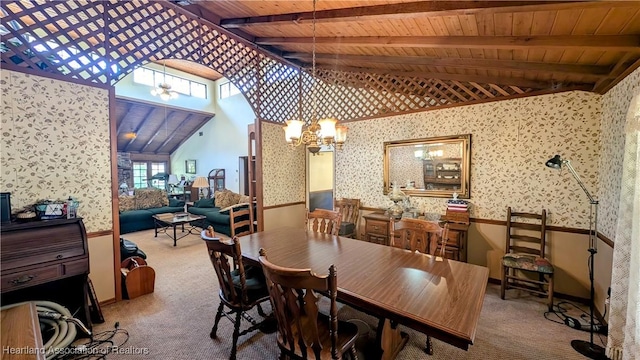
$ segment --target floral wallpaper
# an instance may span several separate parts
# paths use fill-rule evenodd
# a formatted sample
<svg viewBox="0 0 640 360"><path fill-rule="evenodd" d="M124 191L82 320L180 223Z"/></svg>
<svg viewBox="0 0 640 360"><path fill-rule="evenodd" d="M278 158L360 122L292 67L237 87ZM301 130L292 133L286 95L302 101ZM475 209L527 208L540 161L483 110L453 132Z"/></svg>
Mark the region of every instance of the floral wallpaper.
<svg viewBox="0 0 640 360"><path fill-rule="evenodd" d="M1 166L0 191L11 193L11 205L14 212L43 199L66 199L71 196L80 202L78 216L83 217L87 232L93 232L112 229L110 148L109 131L109 99L107 90L2 69L0 73L1 95L1 120L0 129L2 136L0 162Z"/></svg>
<svg viewBox="0 0 640 360"><path fill-rule="evenodd" d="M599 201L598 224L598 231L614 241L615 236L616 222L618 218L618 210L620 195L625 137L624 128L632 97L640 91L640 69L637 69L605 94L601 97L603 118L601 126L601 135L602 151L598 166L599 172L598 179L601 185L598 194Z"/></svg>
<svg viewBox="0 0 640 360"><path fill-rule="evenodd" d="M598 189L598 160L601 152L600 135L601 109L597 94L575 91L403 115L348 123L349 134L343 150L336 152L336 197L361 198L364 207L388 208L392 203L383 193L383 142L389 141L471 133L471 216L486 219L504 220L509 206L522 211L539 211L544 207L549 213L549 224L561 226L588 228L589 200L567 170L558 171L545 167L545 162L555 154L569 159L588 189L595 195ZM446 198L411 197L412 204L425 212L445 213Z"/></svg>
<svg viewBox="0 0 640 360"><path fill-rule="evenodd" d="M306 199L305 166L305 148L302 146L292 149L288 145L285 140L283 128L281 124L277 124L266 122L261 122L262 132L263 188L263 205L266 207L303 201Z"/></svg>

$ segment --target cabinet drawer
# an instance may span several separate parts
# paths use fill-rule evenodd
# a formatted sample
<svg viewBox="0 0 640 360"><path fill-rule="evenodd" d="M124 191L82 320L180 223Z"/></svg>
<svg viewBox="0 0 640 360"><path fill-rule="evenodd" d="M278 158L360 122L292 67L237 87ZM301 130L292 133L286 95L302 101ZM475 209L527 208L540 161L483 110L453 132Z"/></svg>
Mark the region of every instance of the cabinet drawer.
<svg viewBox="0 0 640 360"><path fill-rule="evenodd" d="M369 242L378 244L383 245L387 245L387 237L385 236L377 236L374 234L367 234L367 236L366 240Z"/></svg>
<svg viewBox="0 0 640 360"><path fill-rule="evenodd" d="M450 230L448 236L447 243L447 247L451 247L458 248L460 247L460 233L456 231ZM441 242L438 243L441 244Z"/></svg>
<svg viewBox="0 0 640 360"><path fill-rule="evenodd" d="M24 270L8 274L2 274L1 279L2 292L6 292L44 283L55 280L63 276L63 268L62 264L54 264L52 265Z"/></svg>
<svg viewBox="0 0 640 360"><path fill-rule="evenodd" d="M64 276L71 276L89 273L89 264L88 257L83 257L83 258L75 260L65 262L62 264L63 268L63 272Z"/></svg>
<svg viewBox="0 0 640 360"><path fill-rule="evenodd" d="M389 228L389 224L388 222L367 220L366 225L366 233L369 234L374 234L386 236L388 235Z"/></svg>

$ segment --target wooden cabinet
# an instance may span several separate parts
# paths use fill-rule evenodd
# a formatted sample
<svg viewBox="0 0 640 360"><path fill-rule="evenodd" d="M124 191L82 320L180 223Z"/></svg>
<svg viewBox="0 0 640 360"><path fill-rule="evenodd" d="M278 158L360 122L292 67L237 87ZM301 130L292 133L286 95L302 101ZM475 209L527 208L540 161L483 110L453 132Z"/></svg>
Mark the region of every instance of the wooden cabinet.
<svg viewBox="0 0 640 360"><path fill-rule="evenodd" d="M390 222L390 218L384 214L378 213L372 213L363 216L365 220L365 225L364 240L366 241L383 245L389 245Z"/></svg>
<svg viewBox="0 0 640 360"><path fill-rule="evenodd" d="M2 225L0 241L2 249L0 256L2 302L8 304L31 300L47 300L56 302L66 307L86 324L90 327L89 309L87 300L88 288L89 260L86 231L81 218L39 221L21 224Z"/></svg>
<svg viewBox="0 0 640 360"><path fill-rule="evenodd" d="M209 186L211 190L208 192L215 191L221 191L225 189L225 169L213 169L208 173L208 178ZM213 194L209 194L209 198L213 198Z"/></svg>
<svg viewBox="0 0 640 360"><path fill-rule="evenodd" d="M444 190L456 190L461 188L462 181L461 164L461 158L443 158L441 159L431 159L423 160L423 171L425 187L428 190L435 190L439 189Z"/></svg>
<svg viewBox="0 0 640 360"><path fill-rule="evenodd" d="M390 217L382 213L371 213L363 216L365 220L365 230L363 240L383 245L390 245ZM450 230L445 250L445 257L449 259L465 262L467 261L467 235L469 225L465 224L449 223ZM443 244L439 243L439 248Z"/></svg>

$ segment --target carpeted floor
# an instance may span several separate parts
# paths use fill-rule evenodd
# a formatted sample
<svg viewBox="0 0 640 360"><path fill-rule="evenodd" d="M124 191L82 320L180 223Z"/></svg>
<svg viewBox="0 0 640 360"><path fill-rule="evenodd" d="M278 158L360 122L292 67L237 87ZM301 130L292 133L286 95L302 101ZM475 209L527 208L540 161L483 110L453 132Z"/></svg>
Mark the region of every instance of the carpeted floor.
<svg viewBox="0 0 640 360"><path fill-rule="evenodd" d="M178 241L178 247L172 247L172 240L162 233L158 238L153 238L153 230L124 235L126 239L134 241L148 256L147 262L156 272L155 292L132 300L125 300L102 308L106 323L93 326L97 333L114 329L114 324L118 322L120 328L129 332L129 340L115 353L108 354L107 359L165 359L170 360L203 359L229 359L232 329L231 322L222 318L218 332L218 339L212 340L209 335L218 303L217 282L204 245L198 236L190 235ZM550 359L585 359L571 348L570 341L576 339L589 340L589 334L546 320L544 300L511 290L506 301L499 298L499 286L489 284L474 343L468 351L461 350L434 338L434 356L427 355L422 351L425 335L403 328L410 335L410 339L397 359ZM238 359L277 359L279 354L274 335L255 332L241 337L238 344ZM349 319L357 318L367 322L372 329L368 337L369 342L374 339L377 319L356 311L347 306L341 306L339 313L342 318ZM363 347L362 351L371 347L366 335L359 342Z"/></svg>

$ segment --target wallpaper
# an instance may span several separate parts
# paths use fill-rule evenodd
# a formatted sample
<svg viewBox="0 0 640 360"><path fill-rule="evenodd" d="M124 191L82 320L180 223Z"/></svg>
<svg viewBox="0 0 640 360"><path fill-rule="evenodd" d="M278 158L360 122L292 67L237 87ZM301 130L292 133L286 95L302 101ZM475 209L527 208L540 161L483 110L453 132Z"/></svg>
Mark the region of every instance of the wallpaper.
<svg viewBox="0 0 640 360"><path fill-rule="evenodd" d="M0 75L2 101L0 132L2 131L0 191L11 193L11 203L13 212L44 199L66 199L71 196L80 202L78 216L83 217L87 232L112 230L110 149L109 130L109 99L107 90L6 70L1 70Z"/></svg>
<svg viewBox="0 0 640 360"><path fill-rule="evenodd" d="M575 91L403 115L348 123L350 130L343 152L336 152L336 197L361 198L364 207L388 208L392 203L383 193L383 142L388 141L471 133L471 217L504 220L509 206L520 211L539 211L543 208L547 209L550 224L562 226L588 228L588 199L568 170L557 171L546 167L545 162L556 154L570 160L587 188L595 195L598 189L598 160L601 149L599 136L601 113L599 95ZM446 198L411 197L412 204L425 212L445 213Z"/></svg>
<svg viewBox="0 0 640 360"><path fill-rule="evenodd" d="M598 231L613 241L615 237L616 221L618 217L618 209L620 198L620 194L625 137L624 128L632 97L640 91L640 67L601 97L603 115L602 119L601 138L602 148L601 157L598 165L599 173L600 190L598 194L599 202L599 210Z"/></svg>
<svg viewBox="0 0 640 360"><path fill-rule="evenodd" d="M304 201L306 188L305 179L305 148L302 146L292 149L286 144L283 128L281 124L276 124L265 122L261 122L262 130L263 182L263 204L265 207Z"/></svg>

